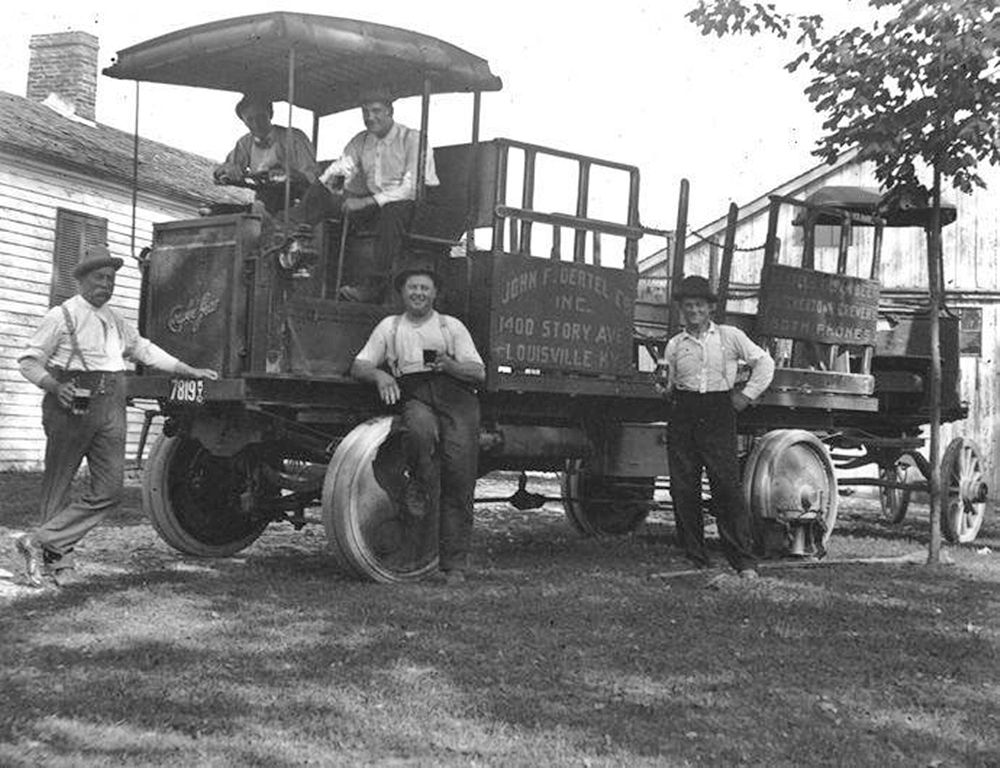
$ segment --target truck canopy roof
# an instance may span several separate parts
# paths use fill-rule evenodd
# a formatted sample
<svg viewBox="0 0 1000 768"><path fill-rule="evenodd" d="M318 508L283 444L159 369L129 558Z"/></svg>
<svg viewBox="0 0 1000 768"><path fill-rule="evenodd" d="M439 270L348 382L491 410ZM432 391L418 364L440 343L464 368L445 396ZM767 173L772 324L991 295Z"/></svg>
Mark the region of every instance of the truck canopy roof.
<svg viewBox="0 0 1000 768"><path fill-rule="evenodd" d="M805 202L812 205L882 217L888 227L900 227L929 226L931 217L931 202L926 191L900 188L883 193L878 189L850 186L826 186L805 197ZM958 216L954 203L941 200L941 222L943 226L954 222ZM835 217L819 215L816 224L836 224L840 221ZM801 224L806 220L801 212L792 223Z"/></svg>
<svg viewBox="0 0 1000 768"><path fill-rule="evenodd" d="M276 12L217 21L180 30L119 50L113 64L102 72L110 77L240 92L256 92L275 101L288 101L289 52L294 49L294 104L321 116L361 106L363 94L375 88L388 90L395 99L422 94L426 78L433 94L501 90L501 80L491 72L487 61L437 38L393 27L354 20L298 13Z"/></svg>

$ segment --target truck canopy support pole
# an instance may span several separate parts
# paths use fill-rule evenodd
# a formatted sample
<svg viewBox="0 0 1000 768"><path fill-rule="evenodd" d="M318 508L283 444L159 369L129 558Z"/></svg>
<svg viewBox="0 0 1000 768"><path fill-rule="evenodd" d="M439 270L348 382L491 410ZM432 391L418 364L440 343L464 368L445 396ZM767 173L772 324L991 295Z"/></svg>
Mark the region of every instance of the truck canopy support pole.
<svg viewBox="0 0 1000 768"><path fill-rule="evenodd" d="M424 77L421 107L420 137L418 155L416 199L418 203L422 202L425 196L425 185L427 154L431 151L428 141L429 109L431 86L430 78Z"/></svg>
<svg viewBox="0 0 1000 768"><path fill-rule="evenodd" d="M478 162L478 155L481 113L481 91L475 91L473 95L473 107L470 156L467 172L466 193L466 209L467 213L466 228L466 252L470 253L475 250L475 221L477 202L474 198L476 191L473 186L473 180L476 176L476 170Z"/></svg>
<svg viewBox="0 0 1000 768"><path fill-rule="evenodd" d="M132 187L131 204L131 215L130 246L131 256L135 259L135 254L137 211L138 175L139 133L139 105L140 85L138 79L135 83L135 109L133 139Z"/></svg>
<svg viewBox="0 0 1000 768"><path fill-rule="evenodd" d="M284 135L284 171L285 175L284 188L284 225L287 232L289 220L288 216L291 199L291 155L290 148L293 111L295 95L295 46L289 46L289 59L287 89L287 100L288 104L287 125Z"/></svg>

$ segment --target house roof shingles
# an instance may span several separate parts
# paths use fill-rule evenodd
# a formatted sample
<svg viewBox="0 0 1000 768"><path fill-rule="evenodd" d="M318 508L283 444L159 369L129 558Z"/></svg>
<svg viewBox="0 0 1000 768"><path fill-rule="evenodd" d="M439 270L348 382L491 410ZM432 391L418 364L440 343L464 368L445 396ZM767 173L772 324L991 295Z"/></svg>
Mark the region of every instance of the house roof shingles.
<svg viewBox="0 0 1000 768"><path fill-rule="evenodd" d="M132 134L105 125L83 122L65 117L47 106L16 95L0 92L0 150L69 170L80 172L132 187L134 138ZM208 202L246 202L249 198L243 191L218 187L212 183L212 171L216 163L209 159L139 137L138 191L162 196L184 203L198 205Z"/></svg>

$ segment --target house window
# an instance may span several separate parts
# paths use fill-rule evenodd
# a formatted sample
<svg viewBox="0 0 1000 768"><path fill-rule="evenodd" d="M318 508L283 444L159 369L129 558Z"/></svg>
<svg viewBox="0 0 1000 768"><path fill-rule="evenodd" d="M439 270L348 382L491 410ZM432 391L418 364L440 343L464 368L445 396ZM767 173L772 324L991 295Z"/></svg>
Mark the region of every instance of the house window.
<svg viewBox="0 0 1000 768"><path fill-rule="evenodd" d="M77 291L77 287L73 272L86 248L93 245L105 245L107 241L107 219L61 208L57 210L52 282L51 284L49 305L54 306L73 296Z"/></svg>
<svg viewBox="0 0 1000 768"><path fill-rule="evenodd" d="M982 308L962 308L958 311L960 319L960 328L959 332L960 344L960 354L970 356L982 356Z"/></svg>
<svg viewBox="0 0 1000 768"><path fill-rule="evenodd" d="M814 229L815 243L815 248L840 248L841 228L839 225L816 225ZM793 243L800 247L804 245L804 227L798 226L793 229ZM852 227L848 238L848 246L854 246L854 227Z"/></svg>

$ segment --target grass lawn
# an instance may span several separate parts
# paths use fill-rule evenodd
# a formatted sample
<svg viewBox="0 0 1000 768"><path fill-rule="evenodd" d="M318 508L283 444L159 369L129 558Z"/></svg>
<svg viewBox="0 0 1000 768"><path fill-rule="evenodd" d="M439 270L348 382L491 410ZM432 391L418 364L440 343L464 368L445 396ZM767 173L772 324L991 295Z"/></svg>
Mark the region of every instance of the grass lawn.
<svg viewBox="0 0 1000 768"><path fill-rule="evenodd" d="M0 766L10 766L582 765L687 765L1000 766L1000 526L993 511L974 546L946 548L953 566L847 563L851 559L902 556L927 549L926 510L918 507L897 527L880 522L877 507L856 498L845 500L827 561L819 565L766 564L757 583L675 573L684 567L670 540L669 514L657 513L637 534L619 539L585 541L572 532L558 505L523 513L499 503L477 508L476 573L464 586L362 584L336 572L320 526L298 532L277 525L237 558L204 561L179 555L160 542L140 513L137 489L130 486L126 505L86 539L79 550L84 583L64 590L8 590L0 596ZM39 476L0 473L0 569L19 570L6 534L32 520Z"/></svg>

